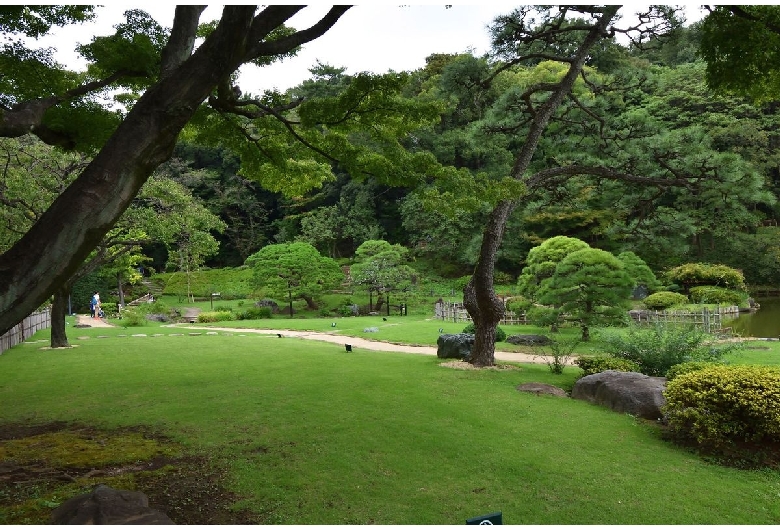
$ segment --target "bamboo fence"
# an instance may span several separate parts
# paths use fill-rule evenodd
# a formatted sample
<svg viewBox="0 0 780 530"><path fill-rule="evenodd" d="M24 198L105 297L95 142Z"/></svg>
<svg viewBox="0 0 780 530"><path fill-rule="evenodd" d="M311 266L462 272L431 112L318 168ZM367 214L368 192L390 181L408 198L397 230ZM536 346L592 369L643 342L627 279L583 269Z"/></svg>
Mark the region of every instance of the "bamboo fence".
<svg viewBox="0 0 780 530"><path fill-rule="evenodd" d="M49 328L51 323L51 316L50 309L48 309L31 314L5 334L0 337L0 354L14 346L22 342L40 330Z"/></svg>

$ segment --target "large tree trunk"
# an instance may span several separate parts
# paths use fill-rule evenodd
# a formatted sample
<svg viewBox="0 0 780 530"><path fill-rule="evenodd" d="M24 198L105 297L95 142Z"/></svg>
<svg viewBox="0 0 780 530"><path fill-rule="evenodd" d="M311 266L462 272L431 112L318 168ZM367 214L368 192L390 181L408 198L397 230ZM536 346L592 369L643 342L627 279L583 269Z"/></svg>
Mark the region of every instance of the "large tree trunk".
<svg viewBox="0 0 780 530"><path fill-rule="evenodd" d="M307 308L311 310L318 310L319 306L318 305L310 295L302 295L302 298L306 301L307 305Z"/></svg>
<svg viewBox="0 0 780 530"><path fill-rule="evenodd" d="M117 272L117 284L119 300L119 307L124 307L125 303L125 299L123 289L122 276L122 272Z"/></svg>
<svg viewBox="0 0 780 530"><path fill-rule="evenodd" d="M70 292L70 283L56 290L53 297L53 301L51 311L51 340L50 344L52 348L70 347L66 334L66 320L68 299Z"/></svg>
<svg viewBox="0 0 780 530"><path fill-rule="evenodd" d="M474 322L475 328L475 342L469 362L476 366L492 366L495 361L495 341L496 327L505 310L505 306L493 291L493 279L496 256L502 241L504 229L508 218L517 204L509 201L503 201L494 208L485 227L479 257L472 277L464 289L464 304ZM600 18L584 39L569 64L569 69L545 102L536 109L525 140L512 168L511 176L519 181L523 179L530 165L542 135L554 113L570 92L575 82L581 73L592 47L607 34L607 27L621 6L606 6Z"/></svg>
<svg viewBox="0 0 780 530"><path fill-rule="evenodd" d="M502 238L506 220L513 208L511 203L502 202L491 213L484 231L482 243L477 264L471 278L464 289L464 305L473 320L475 329L475 341L469 361L473 365L481 367L495 365L495 347L496 327L505 313L505 304L495 293L493 287L494 266L496 257Z"/></svg>
<svg viewBox="0 0 780 530"><path fill-rule="evenodd" d="M284 53L323 34L348 8L335 8L315 26L286 39L265 43L265 37L299 11L303 6L267 6L255 21L256 6L230 5L224 7L220 22L194 53L190 54L199 15L203 7L177 6L172 33L164 53L163 77L145 92L98 154L75 182L64 191L31 229L8 251L0 256L0 334L5 332L28 315L54 292L55 287L63 284L75 274L78 268L126 209L156 167L170 158L179 133L190 120L202 102L242 64L257 57Z"/></svg>

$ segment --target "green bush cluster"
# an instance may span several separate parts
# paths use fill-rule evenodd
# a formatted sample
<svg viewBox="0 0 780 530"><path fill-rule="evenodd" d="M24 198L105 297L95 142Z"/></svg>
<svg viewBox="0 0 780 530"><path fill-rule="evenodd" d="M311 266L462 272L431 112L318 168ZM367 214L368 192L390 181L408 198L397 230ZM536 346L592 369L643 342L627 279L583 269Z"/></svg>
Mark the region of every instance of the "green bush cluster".
<svg viewBox="0 0 780 530"><path fill-rule="evenodd" d="M613 370L625 372L639 372L639 365L632 361L613 357L602 357L580 357L575 360L575 364L583 370L581 377L603 372L609 370Z"/></svg>
<svg viewBox="0 0 780 530"><path fill-rule="evenodd" d="M496 342L502 342L506 340L507 334L500 326L496 326ZM475 333L475 326L473 323L470 323L463 329L462 333L473 334Z"/></svg>
<svg viewBox="0 0 780 530"><path fill-rule="evenodd" d="M699 285L714 285L737 290L745 290L745 282L743 273L736 269L720 264L696 263L687 263L674 268L666 272L665 276L669 281L689 287Z"/></svg>
<svg viewBox="0 0 780 530"><path fill-rule="evenodd" d="M245 310L241 312L236 313L235 318L238 320L247 320L270 319L272 316L272 307L262 306L264 307L250 307Z"/></svg>
<svg viewBox="0 0 780 530"><path fill-rule="evenodd" d="M667 370L665 376L669 382L670 381L682 374L700 370L713 366L717 366L723 364L721 363L709 361L691 361L678 364L673 366Z"/></svg>
<svg viewBox="0 0 780 530"><path fill-rule="evenodd" d="M733 290L715 286L698 286L690 288L690 298L693 303L708 304L722 304L740 306L746 306L748 296L746 292Z"/></svg>
<svg viewBox="0 0 780 530"><path fill-rule="evenodd" d="M780 370L772 367L746 366L722 366L713 366L679 375L667 384L665 392L666 403L662 410L665 414L671 432L681 437L694 440L704 447L717 449L746 443L757 444L764 442L780 442Z"/></svg>
<svg viewBox="0 0 780 530"><path fill-rule="evenodd" d="M643 304L647 309L654 310L663 310L674 306L688 303L688 298L682 294L669 291L659 291L648 296L643 300Z"/></svg>
<svg viewBox="0 0 780 530"><path fill-rule="evenodd" d="M630 360L639 365L641 373L651 376L664 376L672 366L691 361L718 361L724 354L740 349L740 343L717 344L709 340L709 336L702 331L691 326L683 326L658 324L650 327L632 326L625 332L611 331L604 332L602 340L605 350L614 357Z"/></svg>
<svg viewBox="0 0 780 530"><path fill-rule="evenodd" d="M197 321L200 323L209 323L227 321L233 320L233 313L228 311L214 311L210 312L203 312L198 315Z"/></svg>
<svg viewBox="0 0 780 530"><path fill-rule="evenodd" d="M130 307L132 308L127 308L121 311L122 325L126 327L138 327L142 326L146 324L146 320L145 313L134 307Z"/></svg>

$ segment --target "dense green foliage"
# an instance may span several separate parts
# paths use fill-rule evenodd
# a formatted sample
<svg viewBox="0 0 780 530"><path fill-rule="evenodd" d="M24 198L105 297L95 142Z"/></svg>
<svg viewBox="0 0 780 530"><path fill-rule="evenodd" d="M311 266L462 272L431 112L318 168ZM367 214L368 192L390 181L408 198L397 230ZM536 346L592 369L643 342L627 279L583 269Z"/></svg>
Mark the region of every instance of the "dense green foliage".
<svg viewBox="0 0 780 530"><path fill-rule="evenodd" d="M688 297L683 294L669 291L660 291L647 296L642 302L647 309L656 310L662 310L689 303Z"/></svg>
<svg viewBox="0 0 780 530"><path fill-rule="evenodd" d="M581 328L583 342L590 339L589 328L600 324L605 325L625 322L628 299L635 282L626 274L620 261L608 252L597 249L588 248L573 252L565 256L556 266L552 277L542 282L538 295L540 303L552 306L565 318L578 322Z"/></svg>
<svg viewBox="0 0 780 530"><path fill-rule="evenodd" d="M505 330L501 326L497 326L496 331L495 338L496 342L503 342L506 340L507 334ZM475 334L475 327L473 323L470 323L463 329L462 333L471 334Z"/></svg>
<svg viewBox="0 0 780 530"><path fill-rule="evenodd" d="M608 330L602 334L601 339L605 351L614 357L629 360L637 364L641 373L652 376L664 376L672 366L691 361L716 361L722 358L725 354L738 350L741 346L737 343L718 344L702 331L693 327L657 324L653 326L642 327L634 325L620 332Z"/></svg>
<svg viewBox="0 0 780 530"><path fill-rule="evenodd" d="M748 294L744 291L740 291L714 286L698 286L690 288L690 299L692 303L730 305L745 307L747 303Z"/></svg>
<svg viewBox="0 0 780 530"><path fill-rule="evenodd" d="M669 382L678 376L687 373L700 370L713 366L725 364L721 362L705 361L688 361L673 366L668 369L665 376Z"/></svg>
<svg viewBox="0 0 780 530"><path fill-rule="evenodd" d="M747 444L747 449L761 453L761 443L774 444L780 442L780 371L774 368L754 366L713 366L679 375L667 384L665 392L666 404L663 408L669 427L676 435L694 440L702 447L717 449L738 448Z"/></svg>
<svg viewBox="0 0 780 530"><path fill-rule="evenodd" d="M717 286L734 290L745 290L745 281L742 272L731 267L720 264L698 263L686 263L673 268L665 272L665 277L670 281L684 287L686 291L695 286L707 285L712 286Z"/></svg>
<svg viewBox="0 0 780 530"><path fill-rule="evenodd" d="M609 370L628 372L640 372L640 367L636 362L626 359L613 357L593 356L595 357L582 356L575 359L575 364L583 370L582 377L599 373Z"/></svg>
<svg viewBox="0 0 780 530"><path fill-rule="evenodd" d="M332 258L324 257L310 243L298 242L269 245L247 258L246 265L253 270L252 283L256 290L262 294L287 300L291 317L293 312L293 300L303 298L311 309L317 309L315 298L321 295L324 291L332 289L339 285L345 279L342 270Z"/></svg>

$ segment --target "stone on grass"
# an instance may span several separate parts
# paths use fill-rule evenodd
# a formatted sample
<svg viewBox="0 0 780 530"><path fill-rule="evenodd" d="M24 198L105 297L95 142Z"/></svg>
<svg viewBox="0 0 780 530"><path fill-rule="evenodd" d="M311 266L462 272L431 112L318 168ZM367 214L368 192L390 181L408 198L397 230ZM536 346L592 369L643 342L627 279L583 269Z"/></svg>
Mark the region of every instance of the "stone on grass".
<svg viewBox="0 0 780 530"><path fill-rule="evenodd" d="M51 513L51 524L95 524L112 525L135 524L150 525L175 524L167 515L160 511L149 507L148 497L140 492L125 490L117 490L100 484L91 492L74 497L64 502Z"/></svg>
<svg viewBox="0 0 780 530"><path fill-rule="evenodd" d="M544 346L550 344L551 340L549 337L541 335L513 335L506 338L505 342L516 345L539 346Z"/></svg>
<svg viewBox="0 0 780 530"><path fill-rule="evenodd" d="M569 395L562 389L552 385L541 383L532 382L522 384L516 387L517 390L523 392L532 393L538 395L544 394L562 397L566 397Z"/></svg>
<svg viewBox="0 0 780 530"><path fill-rule="evenodd" d="M662 418L661 407L666 403L662 393L666 384L666 377L652 377L639 373L608 370L607 371L582 377L575 384L572 390L571 397L607 407L617 412L626 413L646 419L655 420Z"/></svg>
<svg viewBox="0 0 780 530"><path fill-rule="evenodd" d="M374 333L379 332L379 328L377 327L366 327L368 328L364 328L363 332L366 333Z"/></svg>
<svg viewBox="0 0 780 530"><path fill-rule="evenodd" d="M471 357L472 350L475 340L473 334L463 333L457 334L444 334L440 335L437 341L437 358L449 358L467 360Z"/></svg>

